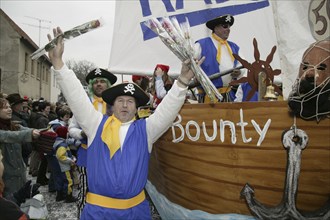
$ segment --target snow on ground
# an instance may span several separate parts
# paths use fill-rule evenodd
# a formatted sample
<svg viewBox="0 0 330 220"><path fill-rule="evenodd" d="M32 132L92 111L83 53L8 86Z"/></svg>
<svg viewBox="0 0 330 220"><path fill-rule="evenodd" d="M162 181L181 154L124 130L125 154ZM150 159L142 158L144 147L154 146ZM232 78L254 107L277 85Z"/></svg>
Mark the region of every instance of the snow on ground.
<svg viewBox="0 0 330 220"><path fill-rule="evenodd" d="M48 208L49 215L48 219L51 220L74 220L78 219L77 216L77 207L76 203L66 203L63 201L57 202L55 198L56 198L56 193L49 193L48 190L48 185L44 186L41 186L39 189L40 193L42 194L47 205L47 210ZM150 207L152 214L152 219L155 220L161 220L161 218L158 213L156 209L152 204L152 201ZM32 179L32 183L36 183L36 177L32 177L31 175L27 174L27 178L28 180ZM77 196L78 193L77 186L74 186L73 193L74 196ZM150 197L147 195L148 200L150 201Z"/></svg>

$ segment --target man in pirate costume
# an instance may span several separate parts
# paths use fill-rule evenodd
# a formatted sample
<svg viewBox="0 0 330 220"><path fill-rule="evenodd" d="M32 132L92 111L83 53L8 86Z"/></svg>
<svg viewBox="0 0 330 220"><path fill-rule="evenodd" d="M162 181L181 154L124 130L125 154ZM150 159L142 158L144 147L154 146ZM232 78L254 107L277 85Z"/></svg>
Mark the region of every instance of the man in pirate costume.
<svg viewBox="0 0 330 220"><path fill-rule="evenodd" d="M109 105L107 108L106 102L104 102L101 96L103 91L109 88L117 81L117 77L115 75L108 71L100 68L96 68L87 74L86 79L87 84L88 82L88 94L90 102L92 103L95 109L103 114L110 113L111 109ZM87 183L87 174L86 170L87 160L87 138L84 132L80 127L74 116L69 125L69 132L70 136L77 140L81 141L81 144L77 151L77 163L79 174L79 183L78 190L79 188L78 201L78 217L80 217L81 212L85 204L85 197L88 186Z"/></svg>
<svg viewBox="0 0 330 220"><path fill-rule="evenodd" d="M234 18L231 14L227 14L213 19L206 22L206 26L212 31L212 36L201 39L196 42L194 47L195 51L195 56L198 60L201 57L205 56L205 60L201 66L201 67L208 76L210 76L239 66L239 62L234 58L233 54L239 54L240 49L238 45L231 41L227 40L229 36L231 27L234 23ZM230 82L239 78L243 75L240 70L236 70L232 73L212 80L213 84L219 91L223 96L225 102L234 101L235 95L235 91L231 91L231 87L229 85ZM209 97L205 95L205 93L202 88L199 88L199 102L209 103L210 101Z"/></svg>
<svg viewBox="0 0 330 220"><path fill-rule="evenodd" d="M111 116L97 112L87 98L83 88L72 70L68 70L62 59L64 48L63 38L59 37L56 47L50 50L49 55L53 65L52 69L63 93L78 122L85 132L88 138L87 159L87 165L89 190L86 199L86 204L82 213L81 219L151 219L149 204L145 197L144 188L147 181L149 160L153 144L171 125L185 101L189 81L193 78L194 74L189 67L189 60L183 63L180 75L170 90L156 110L148 119L135 120L135 116L138 106L144 105L149 101L149 97L140 87L133 83L124 83L111 87L103 92L102 97L108 104L113 105L113 112ZM62 34L61 28L53 29L54 38ZM53 40L49 34L49 40ZM205 60L201 59L199 64Z"/></svg>

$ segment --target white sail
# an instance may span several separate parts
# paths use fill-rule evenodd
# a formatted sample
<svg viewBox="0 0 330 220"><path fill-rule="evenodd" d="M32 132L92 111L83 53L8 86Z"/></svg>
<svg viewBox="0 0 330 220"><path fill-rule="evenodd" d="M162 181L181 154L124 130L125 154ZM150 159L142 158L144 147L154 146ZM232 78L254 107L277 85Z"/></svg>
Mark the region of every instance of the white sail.
<svg viewBox="0 0 330 220"><path fill-rule="evenodd" d="M109 65L110 72L121 74L151 75L157 63L165 64L170 66L169 75L178 75L181 65L179 60L148 28L144 26L143 22L153 17L176 16L179 20L186 16L189 20L193 39L197 40L211 35L210 30L205 25L206 21L218 16L229 13L235 16L235 21L229 39L239 45L243 56L251 64L254 60L253 38L257 39L261 59L265 60L274 45L278 46L271 65L275 69L281 69L284 92L284 97L286 98L296 77L303 52L314 40L309 24L309 11L310 1L270 1L266 0L234 1L225 1L206 0L202 1L182 0L171 1L167 0L149 0L123 1L116 1L114 32Z"/></svg>

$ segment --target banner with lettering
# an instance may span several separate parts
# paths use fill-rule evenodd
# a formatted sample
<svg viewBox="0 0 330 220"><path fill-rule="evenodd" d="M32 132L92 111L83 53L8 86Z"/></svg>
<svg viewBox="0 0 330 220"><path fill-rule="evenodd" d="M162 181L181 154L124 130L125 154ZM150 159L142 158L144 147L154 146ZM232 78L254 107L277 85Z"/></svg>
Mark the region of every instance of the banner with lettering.
<svg viewBox="0 0 330 220"><path fill-rule="evenodd" d="M244 58L251 63L255 60L254 55L253 38L257 39L261 59L265 60L274 45L278 47L271 65L275 69L282 69L282 73L284 92L284 97L287 97L297 73L302 54L309 44L315 41L311 33L308 20L309 1L293 1L241 0L237 1L229 0L206 0L202 1L184 0L138 0L134 1L116 1L114 33L109 64L109 68L113 73L122 74L152 75L154 68L157 64L165 64L170 66L169 75L179 75L181 64L179 60L143 22L154 17L174 16L180 21L188 17L191 28L192 40L197 40L211 35L211 31L205 26L206 21L225 14L233 14L235 22L231 29L229 39L239 45Z"/></svg>

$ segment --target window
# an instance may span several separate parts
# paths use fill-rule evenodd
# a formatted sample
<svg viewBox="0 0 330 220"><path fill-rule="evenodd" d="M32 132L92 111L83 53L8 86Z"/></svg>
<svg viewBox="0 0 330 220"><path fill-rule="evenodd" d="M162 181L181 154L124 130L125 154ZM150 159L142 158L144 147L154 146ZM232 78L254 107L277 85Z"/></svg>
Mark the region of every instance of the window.
<svg viewBox="0 0 330 220"><path fill-rule="evenodd" d="M40 62L37 62L37 79L40 80L41 80L41 66Z"/></svg>
<svg viewBox="0 0 330 220"><path fill-rule="evenodd" d="M35 63L32 59L31 61L31 76L34 76L35 74Z"/></svg>
<svg viewBox="0 0 330 220"><path fill-rule="evenodd" d="M56 81L55 74L53 74L53 87L56 87Z"/></svg>
<svg viewBox="0 0 330 220"><path fill-rule="evenodd" d="M45 74L46 76L45 67L43 64L42 69L42 80L45 81Z"/></svg>
<svg viewBox="0 0 330 220"><path fill-rule="evenodd" d="M48 68L46 69L45 80L47 84L48 84L50 72Z"/></svg>
<svg viewBox="0 0 330 220"><path fill-rule="evenodd" d="M24 59L25 64L23 65L25 65L24 69L24 73L28 73L28 68L29 64L28 66L29 61L29 57L28 53L25 53L25 61Z"/></svg>

